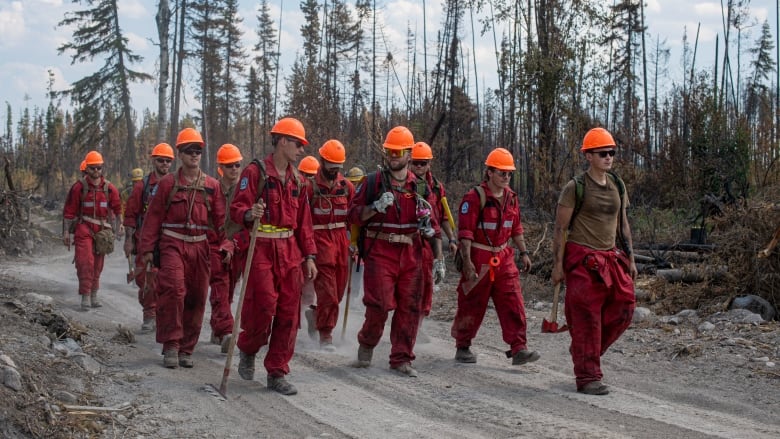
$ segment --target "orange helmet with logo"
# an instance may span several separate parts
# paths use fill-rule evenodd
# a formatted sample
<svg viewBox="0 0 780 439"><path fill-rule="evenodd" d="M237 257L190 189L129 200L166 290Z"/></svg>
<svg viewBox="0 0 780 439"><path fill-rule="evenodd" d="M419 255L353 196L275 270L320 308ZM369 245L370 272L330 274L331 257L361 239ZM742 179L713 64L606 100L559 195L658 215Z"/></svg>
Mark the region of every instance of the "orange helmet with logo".
<svg viewBox="0 0 780 439"><path fill-rule="evenodd" d="M404 150L413 148L414 144L414 139L410 130L403 126L396 126L387 133L383 146L388 149L393 150Z"/></svg>
<svg viewBox="0 0 780 439"><path fill-rule="evenodd" d="M202 148L204 144L201 134L193 128L185 128L180 131L177 137L176 144L176 148L179 149L184 145L191 144L198 144Z"/></svg>
<svg viewBox="0 0 780 439"><path fill-rule="evenodd" d="M329 162L341 164L345 162L346 158L344 145L340 141L332 139L325 142L318 150L321 157Z"/></svg>
<svg viewBox="0 0 780 439"><path fill-rule="evenodd" d="M486 158L485 165L501 170L508 171L512 171L516 170L512 154L504 148L499 147L490 152Z"/></svg>
<svg viewBox="0 0 780 439"><path fill-rule="evenodd" d="M423 142L418 142L413 145L411 156L412 160L429 160L434 158L433 156L431 147L427 143Z"/></svg>
<svg viewBox="0 0 780 439"><path fill-rule="evenodd" d="M320 165L319 161L313 156L305 156L300 162L298 166L298 170L304 173L309 174L315 174L318 172Z"/></svg>
<svg viewBox="0 0 780 439"><path fill-rule="evenodd" d="M287 117L279 120L273 127L270 132L273 134L278 134L292 137L297 139L302 142L303 146L309 144L305 137L305 130L303 125L298 119Z"/></svg>
<svg viewBox="0 0 780 439"><path fill-rule="evenodd" d="M609 147L616 147L616 144L611 134L605 129L600 127L596 127L588 131L584 137L581 149L583 152L588 150Z"/></svg>
<svg viewBox="0 0 780 439"><path fill-rule="evenodd" d="M217 164L229 164L238 162L242 160L243 158L240 152L239 148L232 144L223 144L217 152Z"/></svg>
<svg viewBox="0 0 780 439"><path fill-rule="evenodd" d="M174 157L173 148L169 144L165 143L160 143L154 147L151 153L151 156L156 157L164 157L172 159L176 158Z"/></svg>
<svg viewBox="0 0 780 439"><path fill-rule="evenodd" d="M87 166L96 165L101 165L104 163L102 155L98 152L93 150L94 151L89 151L85 157L85 162Z"/></svg>

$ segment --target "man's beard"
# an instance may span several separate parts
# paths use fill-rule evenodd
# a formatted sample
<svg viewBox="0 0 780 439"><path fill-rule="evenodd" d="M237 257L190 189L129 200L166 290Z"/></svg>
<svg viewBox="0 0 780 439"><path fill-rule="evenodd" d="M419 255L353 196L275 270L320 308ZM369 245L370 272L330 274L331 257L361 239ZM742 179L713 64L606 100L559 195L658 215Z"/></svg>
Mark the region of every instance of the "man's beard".
<svg viewBox="0 0 780 439"><path fill-rule="evenodd" d="M323 170L322 174L325 179L329 181L332 181L336 179L338 175L338 168L334 168L333 170L325 169Z"/></svg>
<svg viewBox="0 0 780 439"><path fill-rule="evenodd" d="M406 163L397 162L395 165L393 162L388 162L388 168L393 171L399 171L408 167Z"/></svg>

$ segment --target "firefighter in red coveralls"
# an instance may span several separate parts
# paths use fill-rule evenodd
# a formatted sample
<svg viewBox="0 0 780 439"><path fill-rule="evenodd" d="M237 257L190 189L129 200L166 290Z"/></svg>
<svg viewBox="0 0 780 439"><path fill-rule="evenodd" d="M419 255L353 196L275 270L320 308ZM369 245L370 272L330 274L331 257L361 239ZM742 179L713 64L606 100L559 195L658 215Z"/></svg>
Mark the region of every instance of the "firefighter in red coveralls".
<svg viewBox="0 0 780 439"><path fill-rule="evenodd" d="M137 252L137 245L140 239L140 234L144 216L148 207L152 192L162 177L168 174L174 157L173 149L168 143L160 143L153 148L151 155L154 170L135 183L126 205L124 218L125 234L124 254L127 258L135 254L135 282L139 289L138 294L138 300L142 308L142 323L141 330L146 333L155 329L157 293L156 288L156 277L146 270L142 260L143 254Z"/></svg>
<svg viewBox="0 0 780 439"><path fill-rule="evenodd" d="M75 182L69 192L63 209L63 242L69 249L72 242L75 246L75 262L79 284L79 295L81 295L81 310L85 311L89 309L102 306L98 298L99 279L103 269L105 255L95 254L93 235L103 229L114 229L118 240L123 232L120 219L121 203L117 188L102 177L103 157L96 151L89 151L84 160L86 167L84 177Z"/></svg>
<svg viewBox="0 0 780 439"><path fill-rule="evenodd" d="M625 210L629 203L627 193L620 199L618 183L622 185L622 181L608 173L612 167L616 145L610 133L602 128L594 128L585 135L581 149L590 166L582 177L584 185L579 212L574 213L576 202L576 183L573 178L564 188L558 201L553 239L554 259L552 283L566 281L565 313L571 339L570 352L573 360L577 391L585 394L604 395L610 391L601 381L603 376L599 359L630 325L635 307L635 298L633 281L638 273L633 255L631 233ZM616 237L622 236L624 249L616 248ZM568 241L564 233L569 230ZM565 240L565 252L561 247Z"/></svg>
<svg viewBox="0 0 780 439"><path fill-rule="evenodd" d="M458 225L458 233L463 261L462 275L458 287L458 305L450 333L456 341L456 361L463 363L476 363L477 357L469 348L481 325L490 299L492 299L502 331L503 341L510 346L505 355L512 360L512 365L522 365L540 359L539 353L527 349L525 308L519 278L520 274L514 260L514 249L508 245L511 239L521 254L522 272L527 272L532 266L524 240L517 194L509 188L511 174L516 169L511 153L503 148L496 148L487 157L485 163L487 169L482 183L465 194L461 203Z"/></svg>
<svg viewBox="0 0 780 439"><path fill-rule="evenodd" d="M434 215L437 219L443 232L448 238L450 250L453 254L457 249L457 240L448 220L442 200L446 201L446 195L444 185L432 175L431 170L432 151L430 146L424 142L416 142L412 149L411 155L410 170L420 179L424 181L431 188L434 199L432 203ZM444 259L433 259L433 253L427 246L425 253L426 266L433 265L433 272L425 272L425 295L423 299L423 316L428 316L432 307L433 285L442 282L446 274L446 267Z"/></svg>
<svg viewBox="0 0 780 439"><path fill-rule="evenodd" d="M316 340L318 333L314 314L317 302L316 293L314 287L314 282L310 280L306 280L303 285L301 302L301 306L304 311L304 316L307 322L307 333L312 340ZM306 194L310 197L312 193L311 189L314 179L320 169L320 164L316 157L309 155L301 159L298 165L298 169L305 178L303 181L306 188Z"/></svg>
<svg viewBox="0 0 780 439"><path fill-rule="evenodd" d="M155 187L145 216L137 251L142 254L144 266L151 262L158 267L157 284L156 341L162 345L163 363L166 368L193 367L192 354L200 334L207 298L210 274L210 253L208 231L215 231L219 242L223 243L220 249L226 253L231 249L224 236L225 203L219 181L205 174L199 167L204 145L201 135L193 128L185 128L177 136L176 146L181 166L177 172L164 176ZM154 261L154 251L159 251L159 261Z"/></svg>
<svg viewBox="0 0 780 439"><path fill-rule="evenodd" d="M236 283L244 267L245 250L240 258L236 258L236 251L233 247L232 258L230 252L220 252L220 242L211 240L211 263L210 297L211 313L210 324L212 333L210 342L221 345L221 353L228 353L234 322L231 307ZM232 144L224 144L218 149L216 157L218 166L219 180L222 191L225 196L226 208L230 205L235 194L236 185L240 176L242 155L238 147ZM232 221L227 214L225 221L224 229L228 244L234 246L234 237L243 230L243 226Z"/></svg>
<svg viewBox="0 0 780 439"><path fill-rule="evenodd" d="M319 336L320 348L331 352L335 351L332 340L332 332L338 320L339 306L345 291L348 277L350 253L346 219L349 201L354 197L355 188L340 172L346 159L345 148L340 141L332 139L325 142L319 149L321 166L308 189L308 197L311 203L311 211L317 254L318 275L314 282L314 287L316 294L316 304L313 309L313 316Z"/></svg>
<svg viewBox="0 0 780 439"><path fill-rule="evenodd" d="M256 242L250 270L241 317L242 332L238 335L237 346L240 350L239 375L246 380L254 379L255 357L262 346L268 344L268 351L263 362L267 372L267 388L285 395L297 394L297 389L284 378L289 372L289 362L293 356L300 315L301 294L304 278L314 280L317 275L315 246L309 204L303 189L302 179L294 165L303 154L307 142L303 125L295 118L283 118L276 123L270 132L275 151L262 161L255 160L243 170L237 191L230 208L232 220L250 229L257 220ZM301 265L305 258L305 269Z"/></svg>
<svg viewBox="0 0 780 439"><path fill-rule="evenodd" d="M380 341L389 312L393 311L390 335L391 345L390 368L405 376L416 377L418 372L411 365L415 357L413 351L422 312L425 276L433 267L425 264L424 249L433 240L437 259L442 257L439 225L431 206L433 197L427 184L418 184L418 178L407 169L411 150L414 144L412 133L406 127L398 126L388 132L384 144L386 169L367 176L349 207L349 222L364 227L365 236L361 245L362 257L365 262L364 289L365 320L358 334L359 349L354 367L370 367L374 348Z"/></svg>

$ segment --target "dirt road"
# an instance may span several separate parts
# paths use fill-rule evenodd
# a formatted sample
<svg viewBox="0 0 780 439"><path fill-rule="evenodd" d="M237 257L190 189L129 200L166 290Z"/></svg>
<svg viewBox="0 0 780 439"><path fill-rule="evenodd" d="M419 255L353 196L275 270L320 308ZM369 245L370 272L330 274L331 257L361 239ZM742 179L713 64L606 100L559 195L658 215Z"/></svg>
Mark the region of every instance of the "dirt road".
<svg viewBox="0 0 780 439"><path fill-rule="evenodd" d="M160 348L151 334L138 334L136 344L107 343L103 347L112 354L104 361L102 374L111 378L95 391L106 407L128 402L137 407L137 414L123 425L125 437L229 437L478 438L542 437L557 438L669 438L780 438L780 381L774 375L754 373L746 356L720 347L716 336L713 340L714 351L704 350L700 355L670 358L668 346L687 333L684 327L679 335L656 327L631 328L604 358L605 382L612 387L608 396L586 396L575 392L568 349L569 334L540 334L540 325L547 311L533 311L529 305L529 347L543 354L538 363L514 368L502 353L505 349L492 308L473 348L479 359L475 366L454 363L454 344L449 334L450 321L427 320L416 348L418 378L401 377L388 369L389 327L375 352L373 367L364 370L348 367L356 352L355 334L363 316L359 308L351 309L348 333L343 342L336 336L337 353L320 352L302 329L288 379L300 390L298 395L286 397L267 391L261 361L254 382L238 379L234 359L227 402L204 390L206 383L219 384L225 359L218 346L209 344L208 314L194 358L194 369L163 369ZM51 297L70 317L84 323L97 340L108 340L118 324L136 330L140 325L140 311L133 288L125 284L126 262L119 251L108 257L101 284L103 308L80 313L71 256L63 252L54 256L4 263L0 271ZM440 292L438 300L453 295L451 285Z"/></svg>

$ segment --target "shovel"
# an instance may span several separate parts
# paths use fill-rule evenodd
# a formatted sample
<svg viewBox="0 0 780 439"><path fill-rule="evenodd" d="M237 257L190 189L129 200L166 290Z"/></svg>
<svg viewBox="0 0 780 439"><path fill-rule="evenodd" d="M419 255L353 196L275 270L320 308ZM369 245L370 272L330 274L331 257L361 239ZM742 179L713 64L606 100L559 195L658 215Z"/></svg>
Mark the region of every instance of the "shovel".
<svg viewBox="0 0 780 439"><path fill-rule="evenodd" d="M555 286L554 291L550 320L544 319L542 323L541 333L554 333L565 332L568 328L566 324L559 327L557 320L558 309L559 295L561 287L562 282L558 282Z"/></svg>
<svg viewBox="0 0 780 439"><path fill-rule="evenodd" d="M131 255L127 257L128 263L128 268L129 270L126 277L126 280L128 284L132 283L135 278L136 278L135 269L134 257L131 253Z"/></svg>

